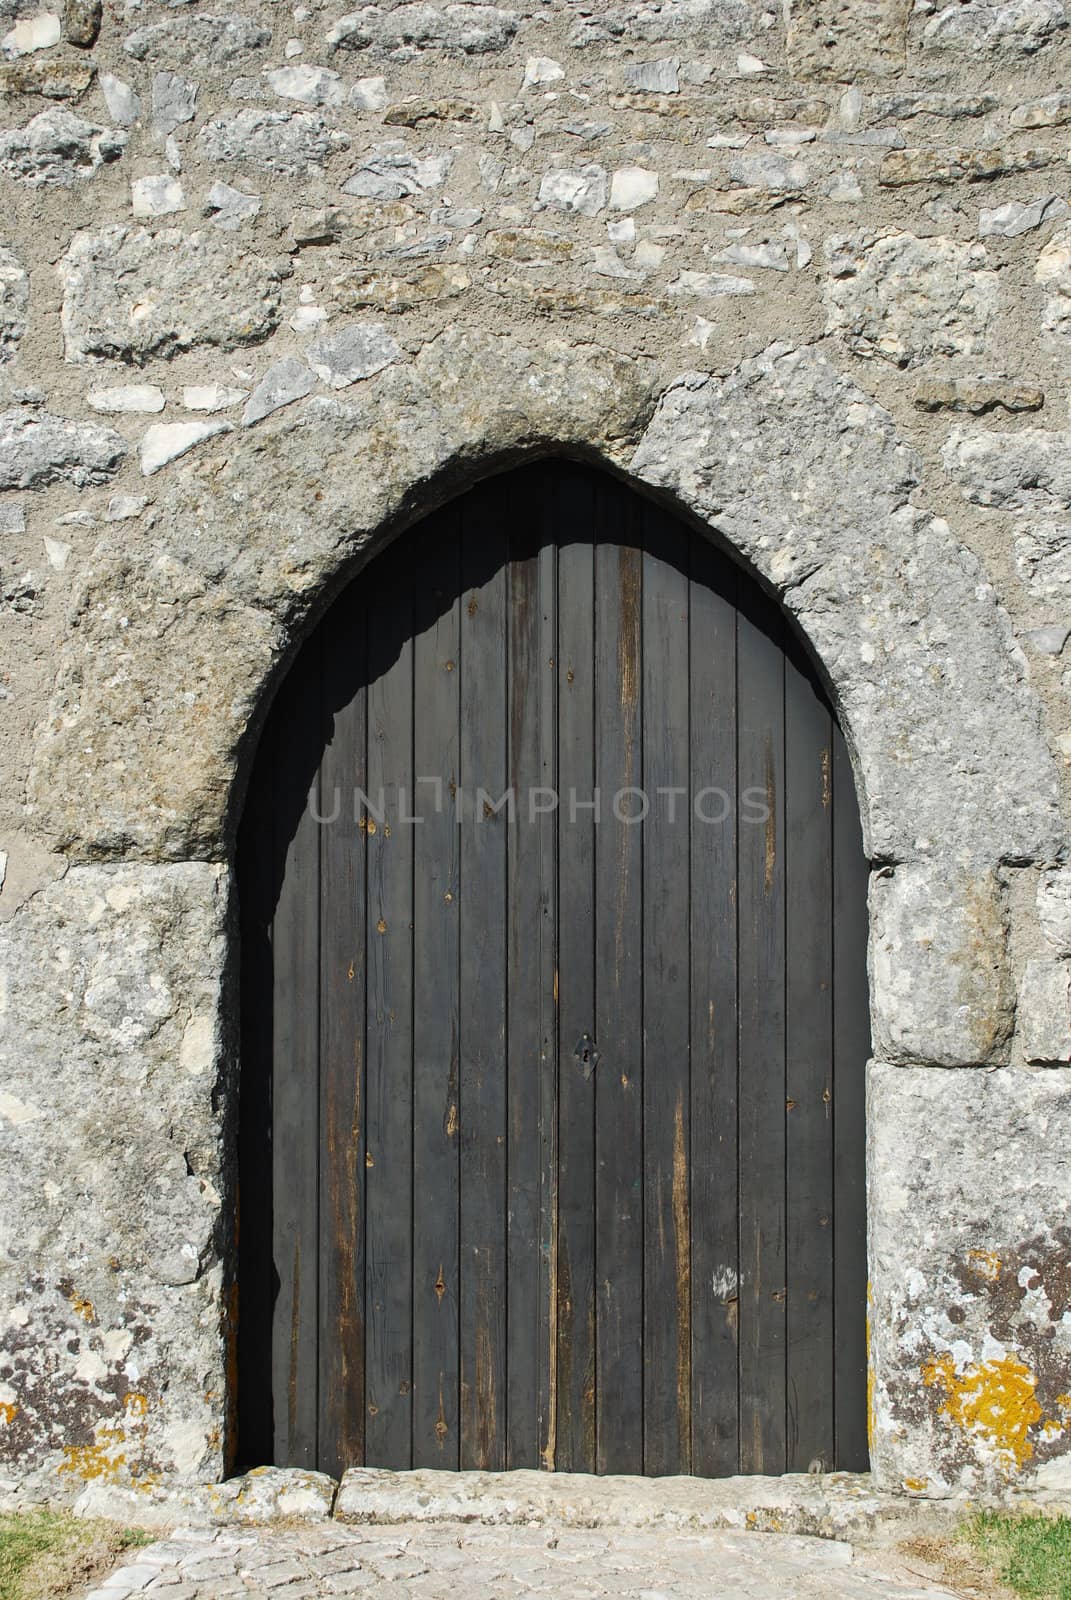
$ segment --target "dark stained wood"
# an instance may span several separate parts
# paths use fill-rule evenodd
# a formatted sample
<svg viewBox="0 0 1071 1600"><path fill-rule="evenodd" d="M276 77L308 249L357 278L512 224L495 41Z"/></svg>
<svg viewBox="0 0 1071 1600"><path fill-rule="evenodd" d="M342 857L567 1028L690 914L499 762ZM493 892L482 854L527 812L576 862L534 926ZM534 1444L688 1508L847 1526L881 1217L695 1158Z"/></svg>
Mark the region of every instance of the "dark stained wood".
<svg viewBox="0 0 1071 1600"><path fill-rule="evenodd" d="M274 1262L278 1283L272 1327L275 1457L306 1468L316 1465L318 1449L317 1398L319 1239L318 1151L319 997L319 830L313 813L318 800L317 770L320 739L320 648L316 640L304 653L299 672L281 687L273 715L276 746L276 847L283 856L283 871L274 910L272 940L275 1003L273 1007L272 1156L274 1207Z"/></svg>
<svg viewBox="0 0 1071 1600"><path fill-rule="evenodd" d="M776 606L703 537L613 479L573 462L535 463L478 486L375 559L302 649L269 712L240 832L242 1087L239 1120L238 1459L343 1469L352 1464L703 1474L866 1465L864 1069L870 1041L865 967L867 870L847 749L814 674ZM353 790L371 802L354 822Z"/></svg>
<svg viewBox="0 0 1071 1600"><path fill-rule="evenodd" d="M834 1392L828 1369L828 1353L833 1347L833 1113L832 816L833 812L832 723L829 707L791 648L785 653L785 848L786 1058L787 1470L831 1469L834 1461Z"/></svg>
<svg viewBox="0 0 1071 1600"><path fill-rule="evenodd" d="M413 1205L413 1466L457 1469L459 1462L459 1117L460 1097L459 928L459 838L453 793L460 778L460 572L459 513L455 507L420 541L413 555L421 574L415 600L414 685L414 823L414 1006Z"/></svg>
<svg viewBox="0 0 1071 1600"><path fill-rule="evenodd" d="M546 785L542 738L551 660L556 647L553 629L553 549L543 545L536 484L530 471L507 481L509 558L508 579L508 784L517 798L517 814L508 832L507 941L508 993L507 1039L508 1173L507 1246L506 1464L510 1468L538 1468L540 1445L541 1312L546 1303L539 1250L543 1178L542 1124L544 1079L553 1027L554 922L548 888L553 875L554 822L532 807L530 795ZM546 1103L553 1119L553 1079Z"/></svg>
<svg viewBox="0 0 1071 1600"><path fill-rule="evenodd" d="M780 1474L786 1466L786 1303L785 1174L784 662L782 621L750 606L738 613L738 777L740 789L738 860L739 1065L739 1370L741 1471Z"/></svg>
<svg viewBox="0 0 1071 1600"><path fill-rule="evenodd" d="M400 549L386 556L380 586L368 609L368 720L366 845L367 861L367 1066L365 1179L366 1189L366 1459L378 1465L405 1469L411 1462L413 1231L412 1227L413 1047L412 929L413 909L413 827L402 822L412 802L413 615L411 566Z"/></svg>
<svg viewBox="0 0 1071 1600"><path fill-rule="evenodd" d="M595 1034L600 1056L595 1078L597 1287L596 1410L598 1471L643 1472L643 1237L644 1219L642 935L643 931L642 716L643 663L641 654L644 506L608 484L599 490L595 609L596 776L603 804L596 836L595 973Z"/></svg>
<svg viewBox="0 0 1071 1600"><path fill-rule="evenodd" d="M362 602L334 610L322 629L322 706L326 741L320 763L320 1103L319 1326L334 1329L334 1337L319 1340L318 1422L320 1467L336 1476L364 1453L364 1146L363 1127L365 987L365 838L355 815L355 796L366 780L366 695L351 688L367 679L366 613Z"/></svg>
<svg viewBox="0 0 1071 1600"><path fill-rule="evenodd" d="M692 804L690 885L692 1206L696 1223L692 1231L692 1471L699 1476L729 1475L739 1471L737 1367L739 1267L737 1221L737 789L736 570L698 534L691 535L690 624L690 748Z"/></svg>
<svg viewBox="0 0 1071 1600"><path fill-rule="evenodd" d="M592 541L596 512L596 490L589 473L568 465L561 470L556 490L559 521L558 716L559 1061L556 1328L557 1364L556 1466L562 1470L595 1471L595 1221L594 1114L597 1071L584 1040L595 1046L594 904L595 900L594 736L594 551Z"/></svg>
<svg viewBox="0 0 1071 1600"><path fill-rule="evenodd" d="M460 997L461 1269L460 1292L461 1415L460 1466L500 1471L506 1465L506 1261L507 1141L506 959L508 806L498 809L507 788L507 592L506 585L507 529L500 494L489 484L473 492L462 509L460 780L464 797L460 839Z"/></svg>
<svg viewBox="0 0 1071 1600"><path fill-rule="evenodd" d="M649 810L644 829L643 886L643 956L644 1378L644 1470L652 1475L691 1471L691 1152L689 890L690 829L689 608L689 540L686 530L650 510L643 559L643 779Z"/></svg>
<svg viewBox="0 0 1071 1600"><path fill-rule="evenodd" d="M865 1138L865 1071L871 1043L866 965L868 929L867 914L868 875L851 763L842 732L835 726L833 738L833 920L834 1004L833 1076L834 1164L834 1367L836 1462L846 1470L866 1470L868 1465L866 1316L865 1287L867 1280Z"/></svg>

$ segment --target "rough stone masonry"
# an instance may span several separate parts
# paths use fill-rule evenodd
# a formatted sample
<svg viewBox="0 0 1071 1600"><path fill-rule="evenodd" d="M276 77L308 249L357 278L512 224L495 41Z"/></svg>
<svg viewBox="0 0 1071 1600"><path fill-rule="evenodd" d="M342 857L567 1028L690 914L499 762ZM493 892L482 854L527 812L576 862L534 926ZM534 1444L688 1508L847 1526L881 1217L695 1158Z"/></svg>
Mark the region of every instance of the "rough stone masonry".
<svg viewBox="0 0 1071 1600"><path fill-rule="evenodd" d="M1071 874L1067 865L1071 739L1071 3L1055 0L666 0L516 0L516 4L237 0L0 0L0 696L0 947L0 1487L20 1495L75 1499L97 1485L144 1491L218 1479L228 1467L235 1058L231 849L251 753L271 692L301 634L378 546L475 477L531 453L565 451L607 464L707 525L781 596L822 663L853 754L872 870L870 959L875 1051L869 1090L871 1452L878 1485L922 1496L1071 1483Z"/></svg>

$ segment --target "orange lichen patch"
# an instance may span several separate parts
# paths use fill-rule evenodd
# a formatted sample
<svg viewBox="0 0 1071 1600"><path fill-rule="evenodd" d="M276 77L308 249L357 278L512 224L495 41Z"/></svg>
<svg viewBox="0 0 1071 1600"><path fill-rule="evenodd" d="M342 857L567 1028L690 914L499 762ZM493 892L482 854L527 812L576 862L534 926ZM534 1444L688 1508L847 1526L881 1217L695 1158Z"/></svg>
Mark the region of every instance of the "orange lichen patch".
<svg viewBox="0 0 1071 1600"><path fill-rule="evenodd" d="M94 1305L89 1299L72 1291L68 1297L70 1303L76 1315L89 1324L97 1319Z"/></svg>
<svg viewBox="0 0 1071 1600"><path fill-rule="evenodd" d="M7 1426L13 1422L18 1412L18 1406L12 1403L4 1402L0 1402L0 1424Z"/></svg>
<svg viewBox="0 0 1071 1600"><path fill-rule="evenodd" d="M1000 1275L1002 1264L1001 1258L995 1251L979 1249L968 1250L966 1259L969 1267L975 1274L991 1282L996 1282Z"/></svg>
<svg viewBox="0 0 1071 1600"><path fill-rule="evenodd" d="M1036 1397L1036 1378L1023 1361L1012 1353L957 1373L952 1356L943 1353L924 1364L922 1374L926 1387L940 1387L946 1394L938 1412L963 1430L979 1433L991 1443L1008 1471L1022 1468L1033 1456L1035 1447L1029 1431L1042 1422L1042 1409Z"/></svg>
<svg viewBox="0 0 1071 1600"><path fill-rule="evenodd" d="M908 1491L914 1493L924 1493L928 1486L928 1479L924 1478L907 1478L903 1480L903 1488Z"/></svg>
<svg viewBox="0 0 1071 1600"><path fill-rule="evenodd" d="M124 1476L127 1463L125 1451L125 1430L117 1426L97 1424L95 1441L91 1445L63 1447L64 1460L57 1469L60 1474L70 1474L88 1482L118 1483Z"/></svg>

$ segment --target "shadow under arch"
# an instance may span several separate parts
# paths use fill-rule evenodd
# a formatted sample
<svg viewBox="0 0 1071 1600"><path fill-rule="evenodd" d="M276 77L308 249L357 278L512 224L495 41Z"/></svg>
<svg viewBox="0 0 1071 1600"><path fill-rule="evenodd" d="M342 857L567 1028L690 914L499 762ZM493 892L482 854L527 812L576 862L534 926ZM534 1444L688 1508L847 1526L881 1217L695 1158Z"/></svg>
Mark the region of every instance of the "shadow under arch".
<svg viewBox="0 0 1071 1600"><path fill-rule="evenodd" d="M388 674L414 634L413 608L385 612L348 676L329 673L324 664L332 641L345 640L377 596L420 572L424 554L464 516L465 507L483 494L528 512L556 475L613 506L613 543L731 598L736 614L782 658L836 727L835 717L812 653L788 613L751 572L694 517L666 507L665 498L585 460L544 451L522 462L499 462L454 498L437 493L439 509L400 519L356 573L346 576L317 610L313 626L278 680L252 769L236 850L242 924L239 1274L238 1463L246 1467L278 1458L280 1432L292 1436L302 1356L296 1322L290 1339L290 1367L280 1360L279 1313L280 1282L273 1241L281 1173L273 1143L273 1119L277 1115L278 1019L273 1006L271 929L316 780L321 758L356 690ZM509 558L509 538L481 539L454 583L423 593L422 626L432 625L493 579ZM860 1143L857 1162L842 1174L844 1203L856 1211L840 1225L854 1240L854 1266L866 1273L862 1232L864 1193L861 1148L861 1075L864 1056L865 973L860 998L856 960L852 1027L860 1061L855 1109ZM860 1296L845 1380L845 1443L825 1465L865 1466ZM559 525L544 516L538 544L557 548L592 544L599 534L593 526ZM786 1413L784 1464L756 1463L738 1439L735 1465L728 1461L724 1470L784 1470L811 1465L790 1448L791 1412ZM848 942L865 950L865 861L857 848L853 888L863 894L849 925ZM288 1463L337 1468L360 1461L303 1450L287 1450ZM855 808L855 794L846 752L842 752L841 789ZM279 1411L287 1406L292 1415L282 1424ZM276 1323L275 1349L266 1333Z"/></svg>

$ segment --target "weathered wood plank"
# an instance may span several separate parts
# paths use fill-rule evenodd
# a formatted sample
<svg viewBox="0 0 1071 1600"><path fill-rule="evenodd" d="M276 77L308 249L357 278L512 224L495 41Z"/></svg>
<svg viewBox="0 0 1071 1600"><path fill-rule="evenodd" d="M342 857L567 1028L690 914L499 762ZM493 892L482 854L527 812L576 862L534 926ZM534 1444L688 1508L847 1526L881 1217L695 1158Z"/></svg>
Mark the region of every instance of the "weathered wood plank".
<svg viewBox="0 0 1071 1600"><path fill-rule="evenodd" d="M461 1467L500 1470L506 1465L506 1218L507 1186L506 955L508 806L498 809L506 787L507 669L506 555L507 535L499 485L492 483L473 491L462 507L461 703L460 768L464 799L460 843L460 1002L461 1264L460 1293L461 1414Z"/></svg>
<svg viewBox="0 0 1071 1600"><path fill-rule="evenodd" d="M597 485L598 542L595 554L595 732L596 779L603 802L596 838L595 973L595 1031L600 1057L595 1079L597 1316L596 1385L597 1471L637 1473L643 1472L643 978L642 961L643 895L642 748L642 670L641 647L644 506L612 483Z"/></svg>
<svg viewBox="0 0 1071 1600"><path fill-rule="evenodd" d="M833 1107L834 1129L834 1291L835 1417L837 1466L845 1470L865 1470L869 1464L867 1425L866 1287L867 1281L865 1141L865 1071L871 1043L866 962L868 935L867 902L868 874L850 759L841 730L835 728L833 737L834 1055Z"/></svg>
<svg viewBox="0 0 1071 1600"><path fill-rule="evenodd" d="M564 465L558 472L557 505L559 548L558 630L559 926L559 1061L556 1301L557 1386L556 1465L560 1470L595 1471L595 1293L594 1116L596 1068L593 1064L595 1017L593 916L595 853L593 628L594 578L592 535L595 511L593 482L585 470Z"/></svg>
<svg viewBox="0 0 1071 1600"><path fill-rule="evenodd" d="M364 1460L364 1159L363 1104L366 934L365 839L355 816L356 791L365 787L367 642L364 595L351 593L342 598L322 627L322 706L325 736L320 775L320 1179L319 1434L318 1467L337 1476Z"/></svg>
<svg viewBox="0 0 1071 1600"><path fill-rule="evenodd" d="M413 1017L412 956L413 828L401 822L412 800L413 586L409 552L397 549L384 558L368 613L368 793L370 808L366 819L368 976L366 1130L366 1460L369 1465L408 1469L412 1460L412 1246Z"/></svg>
<svg viewBox="0 0 1071 1600"><path fill-rule="evenodd" d="M643 783L650 809L644 825L643 898L643 1069L645 1208L644 1357L645 1473L656 1475L691 1471L691 1152L689 890L689 539L686 531L651 508L647 512L643 572Z"/></svg>
<svg viewBox="0 0 1071 1600"><path fill-rule="evenodd" d="M536 1468L539 1464L540 1319L546 1303L540 1292L541 1089L548 1038L545 993L553 982L554 928L546 886L554 865L546 849L546 819L531 796L544 785L541 719L545 711L543 684L555 646L542 588L540 499L546 470L539 466L513 476L503 487L508 532L508 783L517 803L508 834L507 945L508 977L508 1059L507 1444L508 1468Z"/></svg>
<svg viewBox="0 0 1071 1600"><path fill-rule="evenodd" d="M272 1162L274 1207L274 1265L278 1283L273 1320L274 1460L285 1465L313 1467L317 1459L317 1378L319 1222L318 1170L319 976L319 835L313 809L317 803L320 744L320 647L316 639L307 646L279 692L273 712L277 758L274 799L277 848L284 852L284 867L273 919L272 939L275 998L273 1013Z"/></svg>
<svg viewBox="0 0 1071 1600"><path fill-rule="evenodd" d="M790 647L785 655L785 860L786 1054L787 1470L806 1471L818 1461L826 1471L834 1466L833 1303L833 1152L832 1080L833 1058L832 841L832 721L829 709L800 653Z"/></svg>
<svg viewBox="0 0 1071 1600"><path fill-rule="evenodd" d="M738 620L738 767L741 798L738 847L739 965L739 1226L741 1279L739 1309L741 1471L777 1475L786 1469L786 1378L785 1123L784 754L783 623L743 595Z"/></svg>
<svg viewBox="0 0 1071 1600"><path fill-rule="evenodd" d="M413 1466L457 1468L459 1461L459 1079L460 1057L459 970L459 842L453 795L460 778L460 512L454 506L437 514L415 544L412 561L420 575L415 602L414 679L414 823L414 1151Z"/></svg>
<svg viewBox="0 0 1071 1600"><path fill-rule="evenodd" d="M737 1107L737 821L739 799L736 772L737 703L736 656L736 613L737 571L699 534L692 535L690 596L690 731L692 807L690 925L692 1075L692 1304L692 1471L701 1476L729 1475L739 1470L738 1364Z"/></svg>

